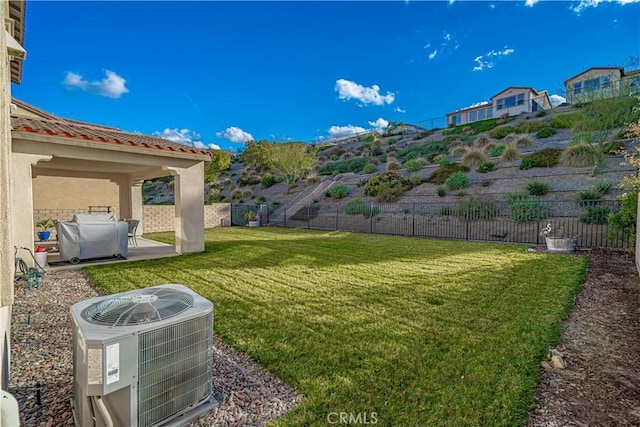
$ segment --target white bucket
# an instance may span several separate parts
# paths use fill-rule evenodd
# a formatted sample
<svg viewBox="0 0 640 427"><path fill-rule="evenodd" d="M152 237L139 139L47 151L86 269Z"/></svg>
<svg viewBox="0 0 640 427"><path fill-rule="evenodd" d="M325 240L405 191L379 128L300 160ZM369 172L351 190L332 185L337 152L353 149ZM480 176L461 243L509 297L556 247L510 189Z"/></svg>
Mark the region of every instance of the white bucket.
<svg viewBox="0 0 640 427"><path fill-rule="evenodd" d="M45 268L47 265L47 260L48 252L35 252L34 255L36 263L42 268Z"/></svg>

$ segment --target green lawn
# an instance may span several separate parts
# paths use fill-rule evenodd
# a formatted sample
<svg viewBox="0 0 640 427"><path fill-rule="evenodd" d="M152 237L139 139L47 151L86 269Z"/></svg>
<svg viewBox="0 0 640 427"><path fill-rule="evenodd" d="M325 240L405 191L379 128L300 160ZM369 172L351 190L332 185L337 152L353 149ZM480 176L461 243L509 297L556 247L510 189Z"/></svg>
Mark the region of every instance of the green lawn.
<svg viewBox="0 0 640 427"><path fill-rule="evenodd" d="M378 425L448 426L475 425L524 425L539 372L539 365L550 345L557 344L559 326L586 271L587 261L582 257L530 253L522 246L274 228L232 227L206 230L206 253L180 257L86 268L100 286L113 293L165 283L183 283L215 303L215 332L225 341L248 354L303 395L304 402L281 421L281 425L326 425L329 412L376 413ZM155 235L158 240L172 241L172 233Z"/></svg>

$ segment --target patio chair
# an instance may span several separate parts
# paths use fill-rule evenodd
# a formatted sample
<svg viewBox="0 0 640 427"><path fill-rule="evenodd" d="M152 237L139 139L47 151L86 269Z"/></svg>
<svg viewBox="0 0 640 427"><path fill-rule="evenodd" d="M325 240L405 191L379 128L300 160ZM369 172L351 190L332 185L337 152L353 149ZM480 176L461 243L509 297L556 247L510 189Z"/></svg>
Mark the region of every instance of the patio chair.
<svg viewBox="0 0 640 427"><path fill-rule="evenodd" d="M128 224L128 236L130 246L131 244L136 247L138 246L136 238L136 233L140 220L133 219L129 219L127 220Z"/></svg>

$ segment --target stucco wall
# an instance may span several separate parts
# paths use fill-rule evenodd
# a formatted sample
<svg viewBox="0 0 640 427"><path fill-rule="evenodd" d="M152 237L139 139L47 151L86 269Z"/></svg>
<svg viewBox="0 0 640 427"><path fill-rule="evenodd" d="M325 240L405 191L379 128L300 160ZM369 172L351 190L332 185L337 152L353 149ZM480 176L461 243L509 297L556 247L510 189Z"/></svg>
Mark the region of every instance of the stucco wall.
<svg viewBox="0 0 640 427"><path fill-rule="evenodd" d="M144 205L142 211L142 220L143 228L145 233L171 231L175 231L175 206L171 205ZM204 206L205 228L212 228L222 226L230 225L230 204L221 203ZM34 209L34 223L47 218L51 218L55 220L70 221L75 213L89 213L89 208L79 209L57 209L50 208L46 209ZM113 206L112 211L120 217L118 206ZM55 230L52 230L51 240L56 240ZM34 229L34 241L37 240L36 234Z"/></svg>
<svg viewBox="0 0 640 427"><path fill-rule="evenodd" d="M111 206L117 206L119 203L119 198L118 185L107 180L78 178L71 178L40 176L33 179L33 197L34 209L86 209L90 206L106 205Z"/></svg>

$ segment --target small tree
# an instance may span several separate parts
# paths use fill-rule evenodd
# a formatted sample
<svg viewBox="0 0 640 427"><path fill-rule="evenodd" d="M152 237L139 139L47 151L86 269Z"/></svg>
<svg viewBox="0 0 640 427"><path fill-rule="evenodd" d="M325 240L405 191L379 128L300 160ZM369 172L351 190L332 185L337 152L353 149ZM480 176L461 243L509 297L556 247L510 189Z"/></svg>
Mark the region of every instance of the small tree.
<svg viewBox="0 0 640 427"><path fill-rule="evenodd" d="M267 164L270 169L282 175L290 188L294 186L302 178L307 174L313 171L318 166L317 150L307 144L299 142L293 142L291 143L270 143L266 144Z"/></svg>
<svg viewBox="0 0 640 427"><path fill-rule="evenodd" d="M205 163L204 169L204 175L205 183L217 183L218 180L221 174L229 169L231 165L231 154L225 151L221 150L213 150L214 149L208 151L211 153L211 161Z"/></svg>

